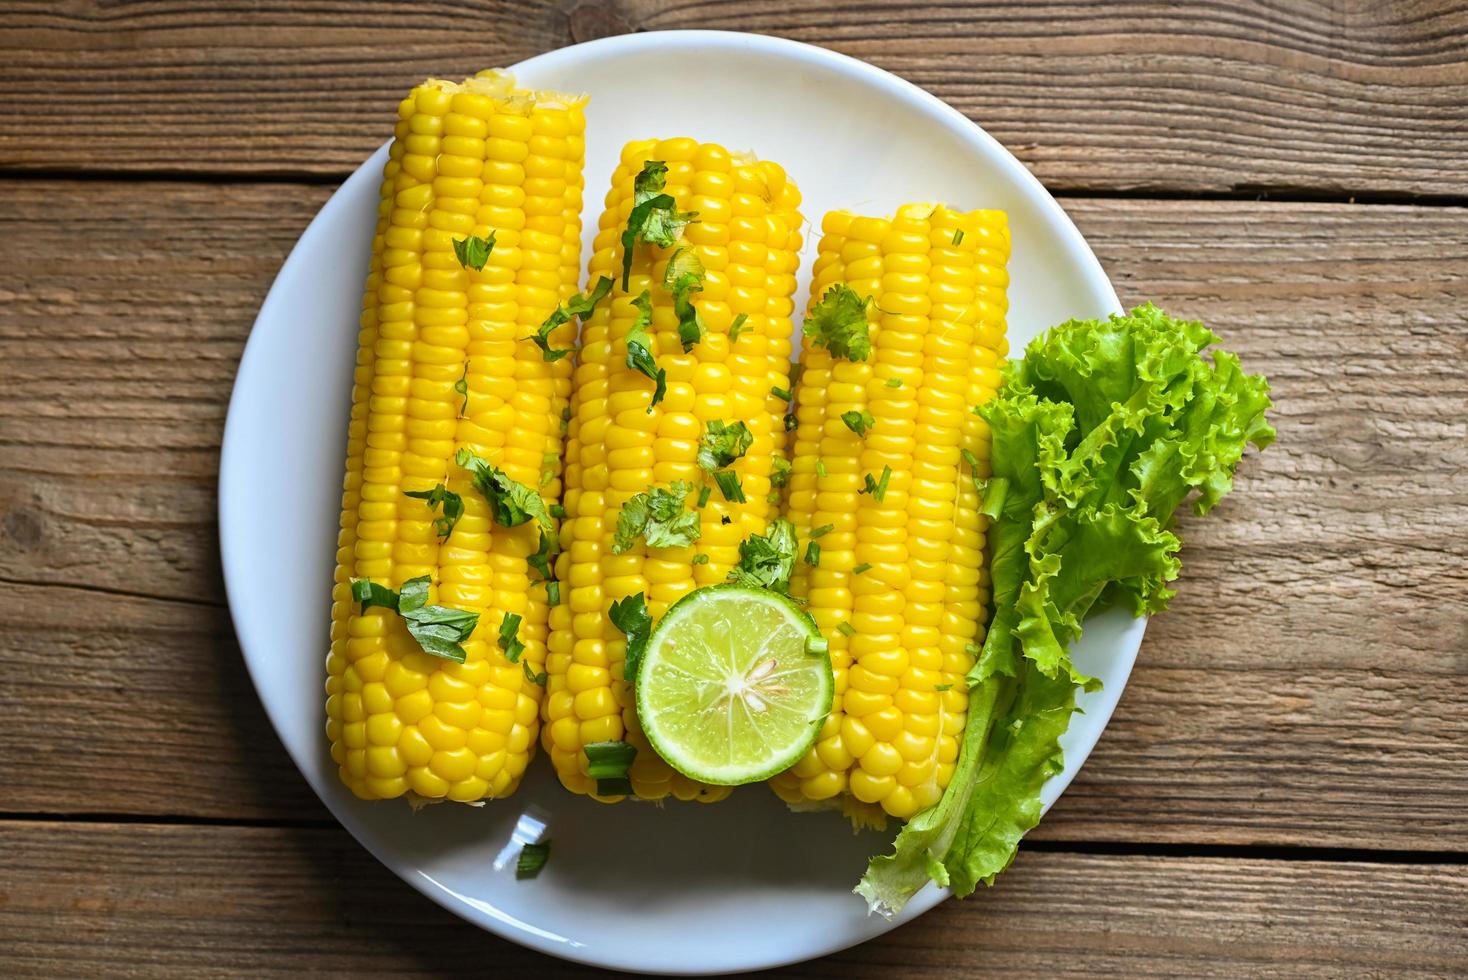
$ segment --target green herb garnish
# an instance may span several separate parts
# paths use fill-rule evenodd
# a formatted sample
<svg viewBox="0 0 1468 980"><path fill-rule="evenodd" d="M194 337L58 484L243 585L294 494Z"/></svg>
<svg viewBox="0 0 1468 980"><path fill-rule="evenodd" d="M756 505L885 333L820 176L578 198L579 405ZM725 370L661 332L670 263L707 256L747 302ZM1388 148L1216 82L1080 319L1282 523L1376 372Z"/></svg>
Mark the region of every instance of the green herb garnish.
<svg viewBox="0 0 1468 980"><path fill-rule="evenodd" d="M776 386L772 386L770 390L771 394L787 403L791 401L792 397L790 392L783 388Z"/></svg>
<svg viewBox="0 0 1468 980"><path fill-rule="evenodd" d="M703 553L698 553L693 556L691 563L693 566L704 565L708 564L710 560L710 555Z"/></svg>
<svg viewBox="0 0 1468 980"><path fill-rule="evenodd" d="M461 378L456 381L453 386L453 390L464 398L459 414L460 418L466 416L469 402L469 394L467 382L467 375L470 361L466 360Z"/></svg>
<svg viewBox="0 0 1468 980"><path fill-rule="evenodd" d="M404 491L405 496L426 501L431 512L442 505L442 515L434 519L434 529L442 541L447 539L464 512L462 497L458 494L448 490L442 482L429 490L419 491Z"/></svg>
<svg viewBox="0 0 1468 980"><path fill-rule="evenodd" d="M864 299L843 282L831 286L805 318L803 328L812 343L827 348L833 356L853 361L865 361L870 354L871 348L867 310L870 300Z"/></svg>
<svg viewBox="0 0 1468 980"><path fill-rule="evenodd" d="M697 212L678 212L675 198L664 192L667 170L666 162L660 161L645 161L643 169L634 177L634 206L620 241L623 247L622 266L622 289L629 289L633 250L639 241L650 243L663 247L671 247L677 240L686 225L697 219Z"/></svg>
<svg viewBox="0 0 1468 980"><path fill-rule="evenodd" d="M522 617L515 613L504 613L498 635L498 645L504 652L508 660L512 663L518 662L525 645L518 639L518 629L522 621Z"/></svg>
<svg viewBox="0 0 1468 980"><path fill-rule="evenodd" d="M700 488L696 506L701 509L706 506L711 496L711 488L705 485Z"/></svg>
<svg viewBox="0 0 1468 980"><path fill-rule="evenodd" d="M962 243L964 236L964 230L960 228L955 231L952 238L952 244L956 246Z"/></svg>
<svg viewBox="0 0 1468 980"><path fill-rule="evenodd" d="M813 529L809 534L810 539L817 539L834 530L834 524L825 524Z"/></svg>
<svg viewBox="0 0 1468 980"><path fill-rule="evenodd" d="M867 410L843 412L840 417L843 423L853 432L859 436L864 437L869 430L874 426L875 422L874 418Z"/></svg>
<svg viewBox="0 0 1468 980"><path fill-rule="evenodd" d="M740 561L729 573L727 581L739 585L762 588L788 594L790 580L798 553L798 543L793 523L777 518L768 527L765 535L751 535L739 544Z"/></svg>
<svg viewBox="0 0 1468 980"><path fill-rule="evenodd" d="M410 633L425 653L460 663L465 663L466 655L461 644L469 638L478 624L479 614L436 605L427 605L430 577L425 575L404 582L397 599L396 606Z"/></svg>
<svg viewBox="0 0 1468 980"><path fill-rule="evenodd" d="M771 486L778 488L787 486L791 475L792 466L789 460L782 456L775 456L772 460L772 468L770 476Z"/></svg>
<svg viewBox="0 0 1468 980"><path fill-rule="evenodd" d="M823 478L828 476L828 472L823 459L817 459L815 466L816 475Z"/></svg>
<svg viewBox="0 0 1468 980"><path fill-rule="evenodd" d="M612 550L613 554L621 554L631 549L639 537L645 539L648 547L680 547L690 545L700 537L699 517L696 512L685 509L684 500L694 487L685 481L675 481L669 489L653 487L630 498L620 509Z"/></svg>
<svg viewBox="0 0 1468 980"><path fill-rule="evenodd" d="M523 846L517 859L516 872L516 880L527 880L536 878L547 862L550 851L551 841L547 840L539 843L530 843Z"/></svg>
<svg viewBox="0 0 1468 980"><path fill-rule="evenodd" d="M716 419L707 422L697 455L697 461L700 467L710 472L730 466L747 452L753 443L753 435L743 421L729 423Z"/></svg>
<svg viewBox="0 0 1468 980"><path fill-rule="evenodd" d="M585 320L594 310L596 306L612 289L613 281L612 277L602 276L588 294L577 293L554 311L541 325L535 334L527 338L541 348L543 360L549 362L557 361L574 352L576 347L559 349L550 347L549 336L555 329L576 317Z"/></svg>
<svg viewBox="0 0 1468 980"><path fill-rule="evenodd" d="M456 452L455 462L470 473L473 484L489 503L494 522L503 527L516 527L534 518L544 532L554 532L547 506L537 491L514 480L465 447Z"/></svg>
<svg viewBox="0 0 1468 980"><path fill-rule="evenodd" d="M545 687L548 681L548 673L544 671L538 673L534 671L528 660L521 660L523 673L527 681L538 686Z"/></svg>
<svg viewBox="0 0 1468 980"><path fill-rule="evenodd" d="M893 376L887 379L885 383L886 387L895 389L903 387L903 382L901 378Z"/></svg>
<svg viewBox="0 0 1468 980"><path fill-rule="evenodd" d="M625 339L627 349L626 366L640 372L655 382L654 394L648 408L648 412L663 399L666 391L666 371L658 367L652 352L653 340L647 329L651 325L652 314L651 299L648 290L644 290L633 302L639 316L629 329Z"/></svg>
<svg viewBox="0 0 1468 980"><path fill-rule="evenodd" d="M883 502L887 491L891 475L890 466L885 465L880 479L874 479L869 473L864 475L865 486L858 493L870 494L877 502Z"/></svg>
<svg viewBox="0 0 1468 980"><path fill-rule="evenodd" d="M586 745L584 749L588 762L588 775L597 781L597 795L606 796L631 795L632 790L628 772L637 752L636 747L625 741L605 741Z"/></svg>
<svg viewBox="0 0 1468 980"><path fill-rule="evenodd" d="M351 586L353 600L360 604L359 613L364 614L367 609L375 606L397 611L398 605L398 595L389 588L378 584L368 579L352 579Z"/></svg>
<svg viewBox="0 0 1468 980"><path fill-rule="evenodd" d="M812 567L818 567L820 562L821 549L818 541L810 540L808 542L804 557L805 562Z"/></svg>
<svg viewBox="0 0 1468 980"><path fill-rule="evenodd" d="M457 258L462 268L481 271L487 262L496 243L495 234L492 230L487 238L471 235L464 239L453 239L453 247Z"/></svg>
<svg viewBox="0 0 1468 980"><path fill-rule="evenodd" d="M945 692L951 689L953 685L951 684L941 684L935 686L933 690L936 692Z"/></svg>
<svg viewBox="0 0 1468 980"><path fill-rule="evenodd" d="M848 621L844 621L838 624L837 628L839 632L848 637L852 637L856 634L856 630Z"/></svg>
<svg viewBox="0 0 1468 980"><path fill-rule="evenodd" d="M748 314L741 313L737 315L732 322L728 334L731 345L743 331L746 327L748 319Z"/></svg>
<svg viewBox="0 0 1468 980"><path fill-rule="evenodd" d="M650 636L652 625L651 617L646 605L645 593L639 592L612 603L609 610L609 619L626 637L626 650L623 663L624 680L633 681Z"/></svg>
<svg viewBox="0 0 1468 980"><path fill-rule="evenodd" d="M663 284L673 297L675 314L678 318L678 333L683 350L686 354L702 338L704 326L692 299L692 293L703 291L705 274L703 265L693 248L685 246L677 249L668 260Z"/></svg>
<svg viewBox="0 0 1468 980"><path fill-rule="evenodd" d="M548 606L556 606L560 604L561 598L559 581L553 580L546 581L546 597Z"/></svg>
<svg viewBox="0 0 1468 980"><path fill-rule="evenodd" d="M852 572L855 575L860 575L870 570L873 566L869 563L861 563L853 567Z"/></svg>

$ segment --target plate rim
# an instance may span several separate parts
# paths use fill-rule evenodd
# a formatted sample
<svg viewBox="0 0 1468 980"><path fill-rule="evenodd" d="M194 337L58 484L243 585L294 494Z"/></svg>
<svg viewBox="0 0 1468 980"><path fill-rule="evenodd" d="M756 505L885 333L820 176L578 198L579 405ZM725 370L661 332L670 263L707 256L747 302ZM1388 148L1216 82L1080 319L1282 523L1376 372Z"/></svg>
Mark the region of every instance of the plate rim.
<svg viewBox="0 0 1468 980"><path fill-rule="evenodd" d="M390 139L373 152L341 183L308 223L277 271L250 329L233 381L221 440L217 513L222 574L231 622L252 686L278 740L321 803L367 852L400 879L441 907L469 923L522 946L566 960L602 968L636 973L703 975L776 968L841 952L911 921L949 897L949 891L928 885L878 932L807 951L749 961L741 966L672 971L652 968L623 957L599 956L499 910L489 915L432 878L405 865L370 842L356 812L334 806L315 779L304 755L283 733L287 725L261 682L247 637L252 632L239 613L236 591L244 589L230 554L238 530L231 515L238 495L246 492L232 473L239 467L242 393L251 386L241 384L259 371L257 329L275 315L283 273L346 205L349 187L377 181ZM820 67L853 81L885 89L925 109L955 136L1002 168L1052 222L1070 252L1081 256L1085 282L1117 312L1123 311L1111 281L1074 222L1036 176L984 128L935 95L892 72L825 47L767 34L714 30L667 30L618 35L574 44L536 55L504 68L511 73L552 70L560 63L613 49L617 54L636 54L668 45L703 46L763 53ZM1139 618L1134 625L1135 644L1127 655L1126 671L1099 709L1088 713L1101 723L1089 744L1075 747L1073 766L1068 756L1064 770L1045 785L1056 790L1044 808L1046 812L1077 775L1108 726L1116 703L1130 679L1147 621Z"/></svg>

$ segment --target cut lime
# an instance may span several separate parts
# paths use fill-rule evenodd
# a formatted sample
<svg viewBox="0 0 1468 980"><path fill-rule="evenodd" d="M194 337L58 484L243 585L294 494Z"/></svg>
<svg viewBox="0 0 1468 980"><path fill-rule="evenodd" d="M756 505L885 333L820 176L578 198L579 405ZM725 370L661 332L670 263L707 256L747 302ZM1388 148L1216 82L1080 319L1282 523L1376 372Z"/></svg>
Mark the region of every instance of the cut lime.
<svg viewBox="0 0 1468 980"><path fill-rule="evenodd" d="M814 741L832 705L835 684L825 642L811 618L787 597L762 589L719 584L696 590L673 605L653 632L635 679L638 718L651 745L666 762L688 777L710 784L737 785L763 780L797 763Z"/></svg>

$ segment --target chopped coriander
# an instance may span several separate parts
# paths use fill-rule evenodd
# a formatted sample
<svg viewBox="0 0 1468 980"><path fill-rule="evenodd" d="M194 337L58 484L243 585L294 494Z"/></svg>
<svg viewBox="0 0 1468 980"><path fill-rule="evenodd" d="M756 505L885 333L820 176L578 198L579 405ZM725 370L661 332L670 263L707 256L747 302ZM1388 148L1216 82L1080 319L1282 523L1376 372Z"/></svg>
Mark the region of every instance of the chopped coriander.
<svg viewBox="0 0 1468 980"><path fill-rule="evenodd" d="M699 519L696 512L685 509L684 500L693 489L691 484L676 480L668 489L653 487L630 498L620 509L612 550L613 554L622 554L634 546L638 537L644 538L648 547L680 547L690 545L700 537Z"/></svg>
<svg viewBox="0 0 1468 980"><path fill-rule="evenodd" d="M647 606L644 593L640 592L613 602L609 610L609 619L626 637L626 650L623 663L624 679L631 681L635 679L637 669L650 637L652 622Z"/></svg>
<svg viewBox="0 0 1468 980"><path fill-rule="evenodd" d="M464 239L453 239L453 248L461 267L481 272L487 262L496 243L495 234L492 230L487 238L471 235Z"/></svg>
<svg viewBox="0 0 1468 980"><path fill-rule="evenodd" d="M701 509L706 506L711 496L711 487L705 485L700 488L699 495L697 499L697 507Z"/></svg>
<svg viewBox="0 0 1468 980"><path fill-rule="evenodd" d="M404 491L405 496L426 501L430 512L441 505L443 514L433 520L435 531L441 540L447 539L464 512L462 497L458 494L448 490L442 482L428 490L418 491Z"/></svg>
<svg viewBox="0 0 1468 980"><path fill-rule="evenodd" d="M545 687L548 680L548 673L544 671L537 673L534 671L528 660L521 660L523 673L527 681L538 686Z"/></svg>
<svg viewBox="0 0 1468 980"><path fill-rule="evenodd" d="M742 313L735 317L729 329L728 337L731 344L736 340L746 327L749 315Z"/></svg>
<svg viewBox="0 0 1468 980"><path fill-rule="evenodd" d="M365 614L367 609L376 606L396 611L398 607L398 595L391 590L368 579L352 579L351 586L353 600L360 603L360 613Z"/></svg>
<svg viewBox="0 0 1468 980"><path fill-rule="evenodd" d="M853 626L848 621L844 621L838 624L837 628L839 632L848 637L855 636L856 632Z"/></svg>
<svg viewBox="0 0 1468 980"><path fill-rule="evenodd" d="M785 414L783 421L784 429L787 433L793 431L798 427L798 420L795 414L793 412Z"/></svg>
<svg viewBox="0 0 1468 980"><path fill-rule="evenodd" d="M834 530L834 524L825 524L813 529L809 534L810 539L817 539L829 533Z"/></svg>
<svg viewBox="0 0 1468 980"><path fill-rule="evenodd" d="M715 482L720 490L723 497L726 501L737 503L746 503L747 498L743 491L739 475L731 470L718 470L712 474Z"/></svg>
<svg viewBox="0 0 1468 980"><path fill-rule="evenodd" d="M675 198L664 192L667 170L665 162L648 160L634 179L634 206L620 241L623 247L622 266L622 289L628 289L634 247L640 241L664 247L671 247L681 234L685 226L697 218L697 212L678 212Z"/></svg>
<svg viewBox="0 0 1468 980"><path fill-rule="evenodd" d="M942 684L934 686L934 692L946 692L952 688L952 684Z"/></svg>
<svg viewBox="0 0 1468 980"><path fill-rule="evenodd" d="M730 466L750 449L753 443L753 435L743 421L729 423L716 419L708 420L701 439L696 459L700 467L710 472Z"/></svg>
<svg viewBox="0 0 1468 980"><path fill-rule="evenodd" d="M781 496L779 490L772 490L766 497L767 503L774 505L778 505L781 501Z"/></svg>
<svg viewBox="0 0 1468 980"><path fill-rule="evenodd" d="M788 485L792 467L790 462L782 456L774 456L772 460L772 468L770 478L771 486L778 488Z"/></svg>
<svg viewBox="0 0 1468 980"><path fill-rule="evenodd" d="M823 460L817 459L815 466L816 475L823 478L828 476L828 472Z"/></svg>
<svg viewBox="0 0 1468 980"><path fill-rule="evenodd" d="M853 361L865 361L871 353L871 346L867 310L870 300L864 299L843 282L831 286L805 318L803 328L812 343L827 348L833 356Z"/></svg>
<svg viewBox="0 0 1468 980"><path fill-rule="evenodd" d="M548 511L551 517L558 519L564 519L568 516L565 508L560 504L553 504L548 507Z"/></svg>
<svg viewBox="0 0 1468 980"><path fill-rule="evenodd" d="M637 753L636 747L625 741L604 741L589 744L583 747L588 763L588 775L597 781L597 794L603 796L628 795L632 792L628 771Z"/></svg>
<svg viewBox="0 0 1468 980"><path fill-rule="evenodd" d="M739 545L740 561L729 573L727 581L744 586L763 588L787 594L797 555L798 542L793 524L785 519L776 519L768 527L765 535L751 535Z"/></svg>
<svg viewBox="0 0 1468 980"><path fill-rule="evenodd" d="M704 327L700 316L692 300L692 293L703 291L705 270L695 251L690 247L681 247L674 252L667 264L663 284L673 297L675 314L678 318L678 333L683 350L686 354L702 338Z"/></svg>
<svg viewBox="0 0 1468 980"><path fill-rule="evenodd" d="M708 564L710 560L710 555L703 553L699 553L694 555L691 561L691 565L695 566Z"/></svg>
<svg viewBox="0 0 1468 980"><path fill-rule="evenodd" d="M651 299L648 290L644 291L632 302L638 311L638 317L626 335L625 342L627 349L626 366L637 370L656 383L648 411L662 400L666 391L666 370L657 367L652 351L653 341L647 329L650 325L652 316Z"/></svg>
<svg viewBox="0 0 1468 980"><path fill-rule="evenodd" d="M853 567L852 573L856 575L860 575L870 570L873 566L869 563L861 563Z"/></svg>
<svg viewBox="0 0 1468 980"><path fill-rule="evenodd" d="M821 547L817 541L811 540L808 542L804 557L805 562L812 567L818 567L820 562Z"/></svg>
<svg viewBox="0 0 1468 980"><path fill-rule="evenodd" d="M887 379L885 383L886 387L895 389L903 387L903 382L901 378L893 376Z"/></svg>
<svg viewBox="0 0 1468 980"><path fill-rule="evenodd" d="M456 381L453 386L453 390L458 394L462 396L464 400L459 413L460 418L466 416L469 402L469 394L467 382L467 375L470 361L466 360L461 378Z"/></svg>
<svg viewBox="0 0 1468 980"><path fill-rule="evenodd" d="M770 390L771 394L787 403L791 401L792 397L790 392L783 388L776 386L772 386Z"/></svg>
<svg viewBox="0 0 1468 980"><path fill-rule="evenodd" d="M427 604L430 581L428 574L404 582L398 596L397 607L410 633L425 653L460 663L466 662L466 654L461 644L469 638L478 624L479 614L440 606Z"/></svg>
<svg viewBox="0 0 1468 980"><path fill-rule="evenodd" d="M549 581L553 579L552 562L553 556L559 551L558 543L555 537L541 529L537 551L527 556L527 564L539 573L542 581Z"/></svg>
<svg viewBox="0 0 1468 980"><path fill-rule="evenodd" d="M539 843L528 843L523 846L517 859L516 872L516 880L527 880L536 878L547 862L549 857L551 841L547 840Z"/></svg>
<svg viewBox="0 0 1468 980"><path fill-rule="evenodd" d="M721 515L721 524L726 526L732 523L731 518L727 515Z"/></svg>
<svg viewBox="0 0 1468 980"><path fill-rule="evenodd" d="M964 230L960 228L955 231L952 238L952 244L956 246L962 243L964 236Z"/></svg>
<svg viewBox="0 0 1468 980"><path fill-rule="evenodd" d="M577 317L583 320L593 312L596 306L612 289L613 281L611 277L601 276L591 291L586 294L577 293L548 316L534 335L527 338L541 348L543 360L549 362L558 361L578 348L551 348L549 336L555 329Z"/></svg>
<svg viewBox="0 0 1468 980"><path fill-rule="evenodd" d="M880 479L875 479L869 474L864 474L865 487L857 492L872 495L874 500L880 502L884 501L891 475L891 467L885 464Z"/></svg>
<svg viewBox="0 0 1468 980"><path fill-rule="evenodd" d="M455 457L456 464L469 471L474 486L485 498L489 504L494 521L502 527L515 527L534 519L546 533L554 531L546 504L538 492L516 481L466 448L460 448Z"/></svg>
<svg viewBox="0 0 1468 980"><path fill-rule="evenodd" d="M853 432L862 438L875 425L875 419L869 412L862 410L843 412L840 417L843 423Z"/></svg>
<svg viewBox="0 0 1468 980"><path fill-rule="evenodd" d="M546 581L546 596L547 604L553 607L560 604L560 585L559 581L553 580Z"/></svg>
<svg viewBox="0 0 1468 980"><path fill-rule="evenodd" d="M508 660L512 663L517 663L526 645L518 639L518 629L522 621L522 617L515 613L506 613L503 617L498 636L498 645L504 652Z"/></svg>

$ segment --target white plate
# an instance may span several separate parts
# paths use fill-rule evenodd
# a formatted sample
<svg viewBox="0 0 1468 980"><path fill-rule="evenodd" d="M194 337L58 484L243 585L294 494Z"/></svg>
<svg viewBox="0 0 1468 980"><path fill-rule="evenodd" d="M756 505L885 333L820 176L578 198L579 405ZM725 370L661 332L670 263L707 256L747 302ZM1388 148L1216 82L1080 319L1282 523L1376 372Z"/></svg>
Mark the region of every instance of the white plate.
<svg viewBox="0 0 1468 980"><path fill-rule="evenodd" d="M706 973L755 969L820 956L883 933L895 924L868 914L851 890L871 853L887 849L887 837L852 833L836 814L792 815L762 785L743 788L722 805L606 806L564 792L539 758L517 796L481 809L438 805L415 815L401 801L367 804L354 799L337 780L323 734L323 665L356 324L385 147L346 181L302 235L262 306L240 366L225 432L220 481L221 546L229 601L242 650L262 701L286 749L325 804L372 854L423 893L468 920L527 946L586 963L634 971ZM912 199L1005 209L1013 232L1010 330L1015 350L1049 324L1113 312L1118 301L1095 257L1060 207L1003 147L953 109L898 77L826 50L762 36L690 31L637 34L591 42L533 58L514 69L527 85L592 93L587 113L587 252L608 178L624 140L642 136L689 135L778 160L799 183L814 231L826 210L844 207L880 214ZM1067 767L1045 787L1048 806L1071 780L1107 723L1133 663L1145 624L1112 613L1091 621L1075 660L1106 683L1103 693L1086 697L1064 741ZM547 869L532 883L514 880L512 833L546 823L554 845ZM945 894L932 886L915 898L898 921L910 919L941 901ZM393 106L382 105L382 127L390 126Z"/></svg>

